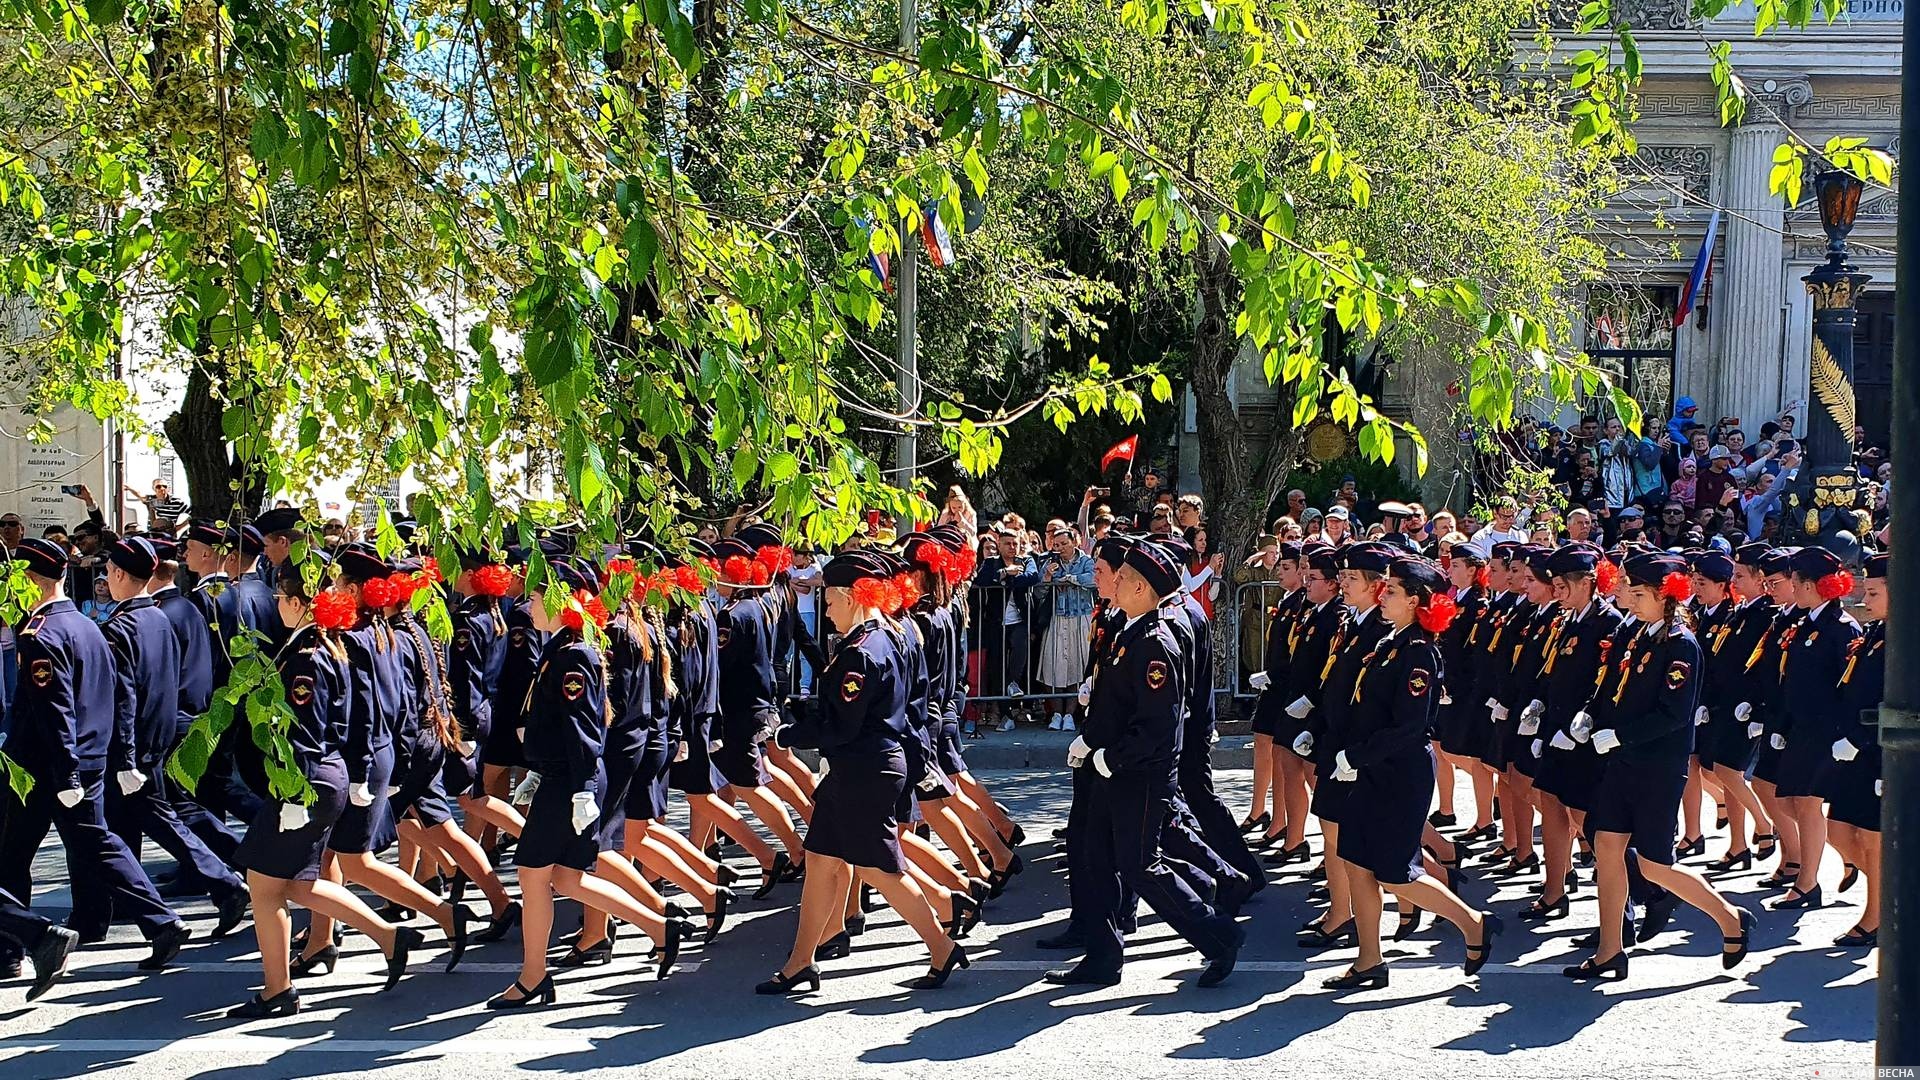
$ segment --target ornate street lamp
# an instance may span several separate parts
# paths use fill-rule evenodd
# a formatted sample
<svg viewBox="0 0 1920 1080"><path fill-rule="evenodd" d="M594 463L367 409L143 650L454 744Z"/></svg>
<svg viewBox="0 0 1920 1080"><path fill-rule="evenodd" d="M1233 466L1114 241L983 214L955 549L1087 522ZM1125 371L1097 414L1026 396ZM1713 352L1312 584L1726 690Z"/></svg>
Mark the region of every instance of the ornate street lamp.
<svg viewBox="0 0 1920 1080"><path fill-rule="evenodd" d="M1860 503L1860 487L1852 462L1856 407L1853 383L1857 300L1872 277L1853 268L1846 239L1853 227L1863 188L1862 181L1846 171L1828 170L1815 177L1814 188L1824 230L1829 242L1827 261L1802 278L1813 301L1809 409L1800 476L1785 497L1784 532L1792 543L1826 545L1851 562L1859 557L1853 511Z"/></svg>

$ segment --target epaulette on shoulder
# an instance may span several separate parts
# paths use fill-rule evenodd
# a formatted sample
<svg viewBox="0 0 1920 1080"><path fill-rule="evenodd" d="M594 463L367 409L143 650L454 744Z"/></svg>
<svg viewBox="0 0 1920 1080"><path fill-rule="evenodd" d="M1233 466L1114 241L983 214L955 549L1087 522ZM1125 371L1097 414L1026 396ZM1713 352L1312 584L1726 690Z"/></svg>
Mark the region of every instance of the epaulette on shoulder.
<svg viewBox="0 0 1920 1080"><path fill-rule="evenodd" d="M23 627L20 632L23 636L35 636L46 620L46 616L43 612L32 616Z"/></svg>

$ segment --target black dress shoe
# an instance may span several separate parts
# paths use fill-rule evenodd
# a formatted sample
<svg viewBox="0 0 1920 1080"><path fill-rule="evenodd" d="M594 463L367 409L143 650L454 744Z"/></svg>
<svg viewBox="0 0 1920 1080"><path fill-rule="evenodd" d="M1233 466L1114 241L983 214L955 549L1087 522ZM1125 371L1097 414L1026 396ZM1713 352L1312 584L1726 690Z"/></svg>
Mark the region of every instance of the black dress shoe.
<svg viewBox="0 0 1920 1080"><path fill-rule="evenodd" d="M1389 969L1384 961L1364 971L1351 967L1346 973L1323 981L1323 988L1337 991L1380 988L1386 987L1389 982Z"/></svg>
<svg viewBox="0 0 1920 1080"><path fill-rule="evenodd" d="M577 944L553 964L557 967L567 969L595 966L603 966L612 963L614 943L610 938L605 938L583 948Z"/></svg>
<svg viewBox="0 0 1920 1080"><path fill-rule="evenodd" d="M544 1006L553 1004L556 999L556 992L550 972L541 982L531 989L525 987L516 981L511 990L488 1000L486 1008L493 1011L515 1010L536 1005ZM517 997L509 997L507 993L518 993Z"/></svg>
<svg viewBox="0 0 1920 1080"><path fill-rule="evenodd" d="M424 943L424 936L419 930L405 926L396 928L393 951L388 958L386 981L382 989L389 990L396 986L404 974L410 953Z"/></svg>
<svg viewBox="0 0 1920 1080"><path fill-rule="evenodd" d="M773 978L756 985L755 992L760 995L786 995L800 992L803 988L808 991L818 991L820 987L820 973L817 967L810 965L791 977L777 972Z"/></svg>
<svg viewBox="0 0 1920 1080"><path fill-rule="evenodd" d="M847 958L851 952L851 940L849 935L843 931L825 940L816 947L813 958L816 963L826 961Z"/></svg>
<svg viewBox="0 0 1920 1080"><path fill-rule="evenodd" d="M970 967L970 960L964 948L957 943L952 946L948 957L944 963L937 967L931 967L928 973L910 984L912 989L923 990L942 988L948 981L955 967L964 968Z"/></svg>
<svg viewBox="0 0 1920 1080"><path fill-rule="evenodd" d="M339 955L339 946L329 945L312 955L296 955L290 962L290 976L295 977L304 977L315 972L330 974L337 966Z"/></svg>
<svg viewBox="0 0 1920 1080"><path fill-rule="evenodd" d="M1316 922L1309 922L1298 931L1296 937L1296 946L1303 949L1316 950L1334 947L1344 944L1351 945L1357 944L1357 931L1354 920L1350 919L1329 932Z"/></svg>
<svg viewBox="0 0 1920 1080"><path fill-rule="evenodd" d="M1730 970L1742 961L1750 949L1752 932L1757 920L1753 913L1742 907L1739 912L1740 933L1723 939L1723 952L1722 956L1723 968ZM1732 952L1725 952L1726 947L1734 948Z"/></svg>
<svg viewBox="0 0 1920 1080"><path fill-rule="evenodd" d="M191 937L191 930L183 923L177 921L160 929L151 941L152 950L149 956L138 963L139 970L158 971L164 969L178 954L182 946Z"/></svg>
<svg viewBox="0 0 1920 1080"><path fill-rule="evenodd" d="M1648 902L1634 941L1638 943L1646 943L1663 931L1670 922L1680 902L1679 898L1669 891L1663 891L1661 895Z"/></svg>
<svg viewBox="0 0 1920 1080"><path fill-rule="evenodd" d="M1080 950L1085 948L1085 940L1082 934L1076 929L1070 927L1056 935L1041 939L1036 942L1036 947L1045 950Z"/></svg>
<svg viewBox="0 0 1920 1080"><path fill-rule="evenodd" d="M1565 967L1562 971L1562 976L1579 981L1597 979L1619 981L1624 980L1628 974L1628 955L1623 948L1607 961L1599 962L1592 958L1583 961L1580 965Z"/></svg>
<svg viewBox="0 0 1920 1080"><path fill-rule="evenodd" d="M513 901L496 917L491 920L487 927L472 934L470 940L482 943L491 943L501 941L511 929L519 923L521 915L521 907L518 901Z"/></svg>
<svg viewBox="0 0 1920 1080"><path fill-rule="evenodd" d="M692 934L692 923L675 919L668 919L665 924L664 941L658 952L657 980L666 978L679 957L683 944Z"/></svg>
<svg viewBox="0 0 1920 1080"><path fill-rule="evenodd" d="M736 869L724 863L719 863L716 868L716 883L722 887L730 887L738 881L741 875Z"/></svg>
<svg viewBox="0 0 1920 1080"><path fill-rule="evenodd" d="M1069 969L1048 970L1043 976L1043 981L1049 984L1067 986L1077 985L1110 986L1118 985L1121 980L1120 972L1095 972L1077 966Z"/></svg>
<svg viewBox="0 0 1920 1080"><path fill-rule="evenodd" d="M724 885L716 888L714 904L713 908L704 912L705 924L705 932L704 941L712 941L724 924L734 897L732 890Z"/></svg>
<svg viewBox="0 0 1920 1080"><path fill-rule="evenodd" d="M1211 959L1196 981L1196 986L1202 988L1211 988L1219 985L1231 975L1236 965L1240 946L1236 946Z"/></svg>
<svg viewBox="0 0 1920 1080"><path fill-rule="evenodd" d="M1428 823L1436 828L1449 827L1456 824L1456 817L1452 814L1444 814L1437 811L1428 817Z"/></svg>
<svg viewBox="0 0 1920 1080"><path fill-rule="evenodd" d="M1837 891L1843 893L1849 891L1858 880L1860 873L1859 868L1851 863L1845 863L1843 876L1838 884Z"/></svg>
<svg viewBox="0 0 1920 1080"><path fill-rule="evenodd" d="M237 928L246 917L250 909L250 897L246 891L242 890L229 893L221 898L217 905L218 920L212 935L215 940L223 938Z"/></svg>
<svg viewBox="0 0 1920 1080"><path fill-rule="evenodd" d="M230 1019L248 1020L287 1016L299 1013L301 1005L297 988L291 987L269 999L256 995L244 1002L227 1010L225 1016Z"/></svg>
<svg viewBox="0 0 1920 1080"><path fill-rule="evenodd" d="M1264 878L1258 881L1243 878L1225 881L1217 890L1214 906L1218 912L1229 917L1237 916L1249 898L1265 884Z"/></svg>
<svg viewBox="0 0 1920 1080"><path fill-rule="evenodd" d="M1821 887L1817 884L1811 891L1802 892L1797 886L1790 889L1787 896L1775 902L1772 906L1772 910L1806 910L1817 909L1823 906Z"/></svg>
<svg viewBox="0 0 1920 1080"><path fill-rule="evenodd" d="M56 979L65 973L70 955L79 943L79 934L62 926L48 926L32 949L31 956L35 975L34 980L26 995L26 1000L30 1002L38 999L50 989Z"/></svg>
<svg viewBox="0 0 1920 1080"><path fill-rule="evenodd" d="M752 897L757 900L764 899L770 895L776 885L786 878L792 867L791 858L785 851L776 853L771 867L764 872L762 882Z"/></svg>

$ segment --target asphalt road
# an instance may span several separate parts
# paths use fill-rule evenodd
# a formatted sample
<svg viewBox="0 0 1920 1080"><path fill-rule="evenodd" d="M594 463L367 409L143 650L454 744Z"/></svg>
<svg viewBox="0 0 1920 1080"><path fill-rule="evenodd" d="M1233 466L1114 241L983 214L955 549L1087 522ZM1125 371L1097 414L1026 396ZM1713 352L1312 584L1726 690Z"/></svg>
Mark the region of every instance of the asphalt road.
<svg viewBox="0 0 1920 1080"><path fill-rule="evenodd" d="M1462 942L1448 926L1390 948L1392 983L1388 989L1341 995L1320 988L1352 958L1351 949L1309 956L1293 946L1293 928L1313 914L1297 865L1247 908L1249 944L1231 981L1211 991L1191 986L1199 960L1157 920L1143 919L1121 986L1093 990L1046 987L1038 978L1062 956L1034 948L1062 917L1066 890L1049 832L1065 818L1065 780L1039 770L990 774L986 779L1027 825L1031 866L966 943L975 963L940 992L909 992L903 984L924 970L926 953L892 914L876 914L851 959L828 963L822 993L792 1000L755 997L751 985L774 971L790 945L798 887L785 886L764 903L747 902L713 945L693 948L669 980L657 981L635 946L609 967L562 975L557 1007L501 1015L481 1006L514 980L519 938L471 950L460 972L442 975L435 944L394 992L377 994L383 960L366 938L349 936L340 972L301 983L306 1011L289 1020L231 1024L220 1013L258 988L257 951L247 928L223 942L190 943L176 969L150 976L133 967L147 950L130 926L78 954L70 977L33 1008L22 1004L20 983L0 989L0 1077L266 1078L335 1075L480 1078L513 1073L644 1069L649 1078L921 1077L1020 1078L1313 1076L1858 1077L1871 1075L1876 953L1842 952L1826 944L1857 917L1861 887L1819 912L1761 914L1756 953L1734 974L1721 971L1718 933L1707 918L1684 908L1667 933L1635 954L1629 981L1598 987L1570 984L1558 971L1581 956L1569 941L1595 923L1589 885L1568 920L1537 929L1510 918L1528 898L1524 883L1470 882L1467 897L1510 916L1494 962L1474 980L1461 976ZM48 911L67 906L59 851L45 849L36 904ZM1769 896L1751 872L1726 879L1736 901L1755 908ZM1246 772L1222 773L1230 805L1243 806ZM212 909L202 901L184 909L202 934L212 925ZM1830 854L1828 895L1841 869Z"/></svg>

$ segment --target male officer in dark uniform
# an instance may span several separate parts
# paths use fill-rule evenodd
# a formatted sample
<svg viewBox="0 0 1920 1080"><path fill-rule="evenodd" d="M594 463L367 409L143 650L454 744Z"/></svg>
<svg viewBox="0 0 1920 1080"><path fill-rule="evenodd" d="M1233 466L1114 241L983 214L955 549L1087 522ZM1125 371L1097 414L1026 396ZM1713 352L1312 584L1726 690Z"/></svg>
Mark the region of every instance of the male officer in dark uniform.
<svg viewBox="0 0 1920 1080"><path fill-rule="evenodd" d="M150 837L182 867L190 867L213 897L221 915L214 936L222 937L236 926L250 907L247 889L239 877L184 826L173 807L164 762L177 743L180 727L178 692L182 663L172 625L146 590L159 561L147 539L134 537L121 540L108 549L107 583L118 606L102 628L114 661L116 732L132 731L134 771L117 777L106 798L106 816L111 828L138 860L144 837Z"/></svg>
<svg viewBox="0 0 1920 1080"><path fill-rule="evenodd" d="M1160 834L1178 790L1175 779L1182 739L1181 721L1185 703L1179 646L1158 614L1161 600L1175 592L1181 580L1179 561L1158 545L1143 540L1129 551L1116 579L1114 602L1129 620L1115 642L1113 655L1094 675L1086 724L1070 753L1069 764L1097 772L1088 795L1086 866L1097 901L1088 924L1087 954L1076 967L1046 973L1050 983L1112 985L1118 981L1125 946L1118 925L1123 881L1209 960L1197 985L1216 986L1232 973L1245 932L1202 900L1160 854Z"/></svg>
<svg viewBox="0 0 1920 1080"><path fill-rule="evenodd" d="M279 567L290 558L293 544L301 539L300 527L303 515L298 510L282 507L264 511L256 517L253 523L263 538L262 556L255 568L254 574L271 589L275 582Z"/></svg>
<svg viewBox="0 0 1920 1080"><path fill-rule="evenodd" d="M262 579L257 572L265 546L264 537L254 525L228 526L226 533L228 556L227 570L236 617L240 628L253 636L256 649L266 649L270 656L286 638L287 631L278 614L272 586Z"/></svg>
<svg viewBox="0 0 1920 1080"><path fill-rule="evenodd" d="M190 934L184 922L167 907L123 842L105 827L102 795L110 764L119 783L134 773L132 731L115 729L132 718L114 709L114 661L101 630L65 597L63 586L69 556L61 546L39 538L28 538L13 553L43 597L19 632L20 685L7 722L5 749L36 781L23 805L11 805L0 824L0 888L20 899L31 897L31 863L50 826L58 829L67 856L74 906L69 922L84 942L104 939L112 917L135 921L154 948L140 967L158 971L171 961ZM17 959L17 946L0 940L0 966Z"/></svg>

